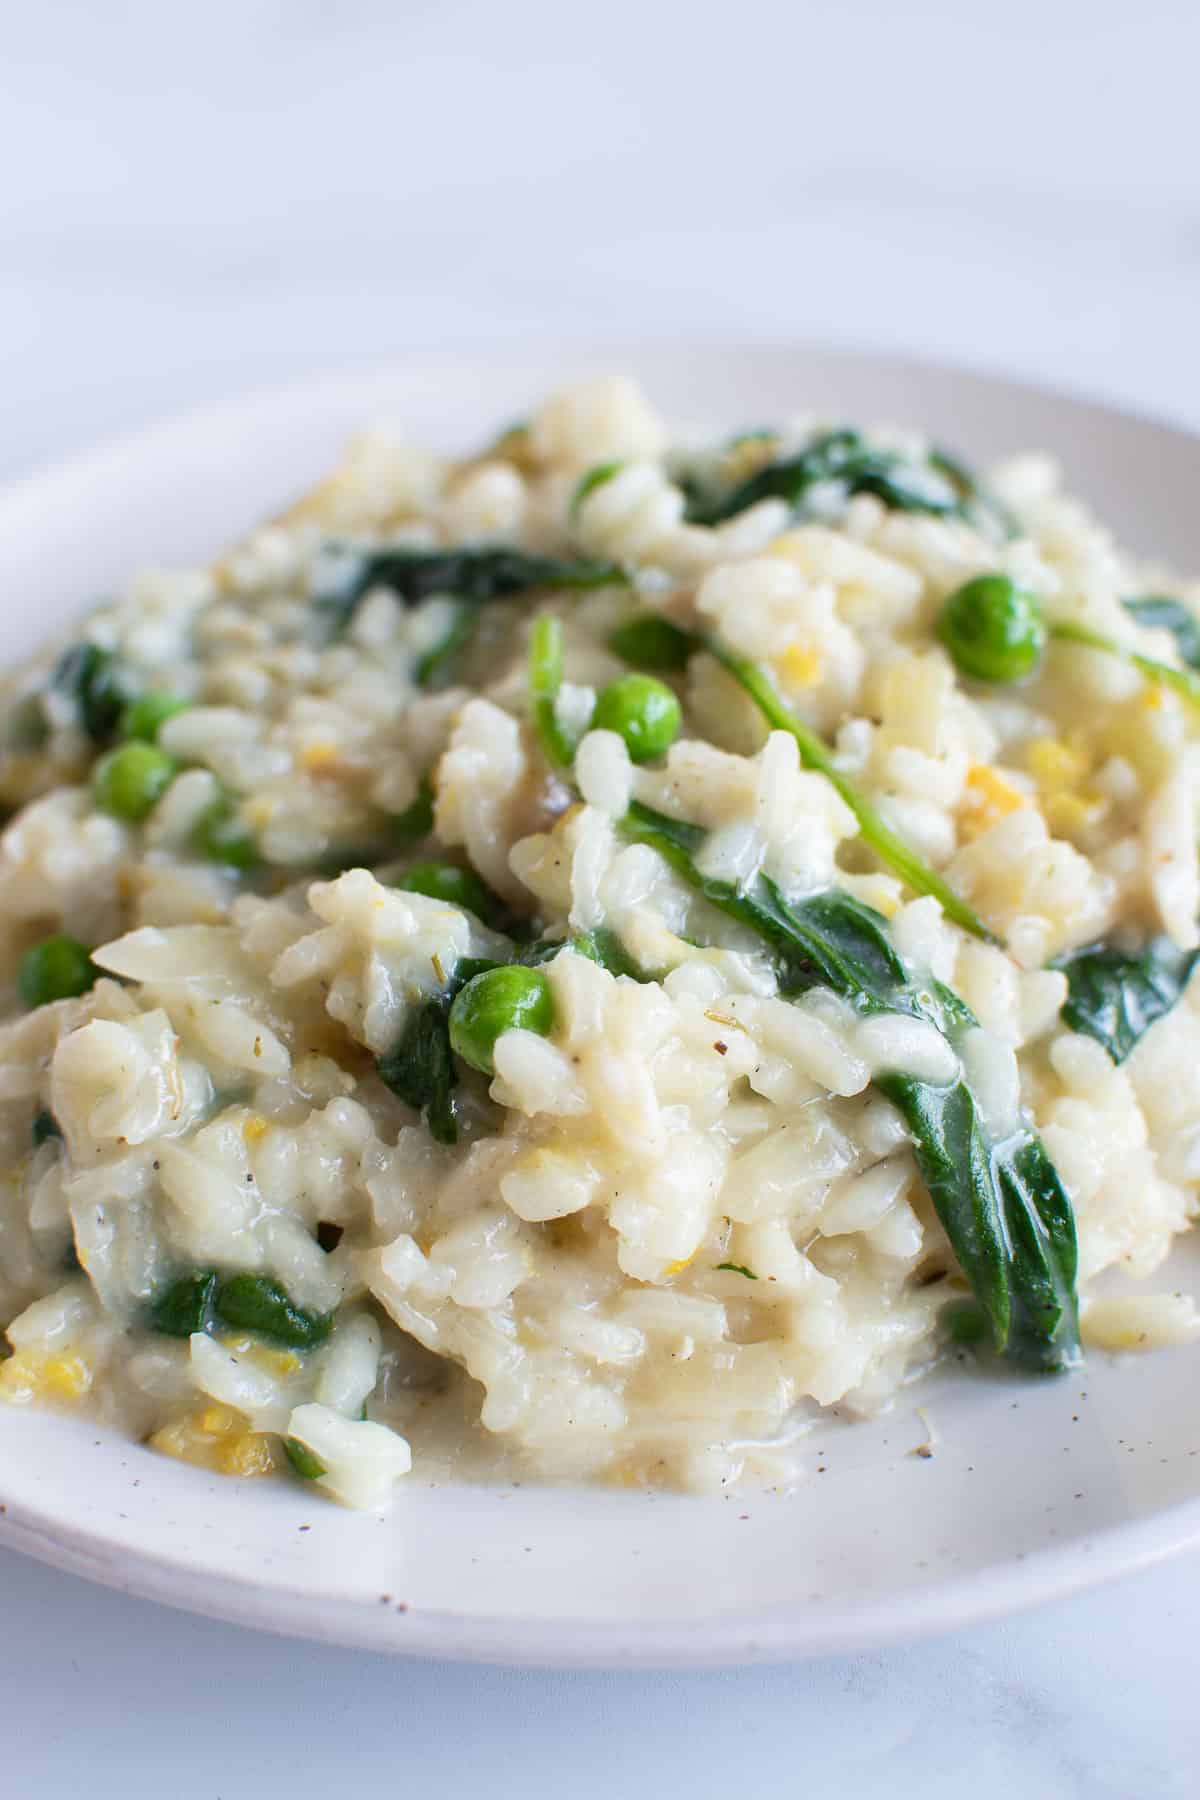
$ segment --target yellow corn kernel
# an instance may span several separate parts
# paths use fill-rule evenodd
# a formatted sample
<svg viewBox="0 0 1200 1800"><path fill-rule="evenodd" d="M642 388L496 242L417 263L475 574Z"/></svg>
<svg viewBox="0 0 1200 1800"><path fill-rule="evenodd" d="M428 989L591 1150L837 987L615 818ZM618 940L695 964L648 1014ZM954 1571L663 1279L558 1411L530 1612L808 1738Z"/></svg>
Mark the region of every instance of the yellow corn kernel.
<svg viewBox="0 0 1200 1800"><path fill-rule="evenodd" d="M255 1114L249 1116L243 1124L242 1130L245 1141L250 1144L256 1143L264 1137L270 1128L270 1122L260 1115Z"/></svg>
<svg viewBox="0 0 1200 1800"><path fill-rule="evenodd" d="M317 742L307 747L303 752L300 759L303 769L312 772L324 772L336 767L340 759L340 754L336 746L327 742Z"/></svg>
<svg viewBox="0 0 1200 1800"><path fill-rule="evenodd" d="M68 1350L54 1353L31 1350L19 1351L0 1365L0 1397L12 1404L73 1404L87 1397L94 1382L95 1372L86 1358L80 1352Z"/></svg>
<svg viewBox="0 0 1200 1800"><path fill-rule="evenodd" d="M215 1437L221 1437L230 1434L240 1423L239 1415L232 1409L222 1404L213 1404L203 1408L195 1417L194 1423L199 1431Z"/></svg>
<svg viewBox="0 0 1200 1800"><path fill-rule="evenodd" d="M95 1376L90 1365L82 1355L67 1352L50 1358L43 1371L44 1392L47 1398L68 1401L73 1401L83 1398L89 1392Z"/></svg>
<svg viewBox="0 0 1200 1800"><path fill-rule="evenodd" d="M1029 803L1026 795L993 766L985 764L972 764L969 770L966 783L967 788L983 802L1002 816L1019 809Z"/></svg>
<svg viewBox="0 0 1200 1800"><path fill-rule="evenodd" d="M1043 737L1032 741L1026 749L1026 764L1040 787L1046 789L1072 787L1082 781L1089 771L1090 763L1085 751L1059 738Z"/></svg>
<svg viewBox="0 0 1200 1800"><path fill-rule="evenodd" d="M1085 790L1079 794L1062 791L1050 793L1043 800L1043 814L1053 836L1072 836L1087 829L1102 816L1107 802L1102 798Z"/></svg>
<svg viewBox="0 0 1200 1800"><path fill-rule="evenodd" d="M992 765L972 764L968 772L963 801L963 815L960 825L961 835L969 841L978 836L1009 814L1029 804L1029 798Z"/></svg>
<svg viewBox="0 0 1200 1800"><path fill-rule="evenodd" d="M821 675L823 662L820 652L797 641L788 646L778 658L778 664L789 685L799 687L814 685Z"/></svg>
<svg viewBox="0 0 1200 1800"><path fill-rule="evenodd" d="M1030 743L1026 753L1026 760L1037 782L1040 807L1053 835L1072 837L1084 832L1103 816L1108 804L1104 796L1084 784L1092 766L1091 759L1081 744L1054 738L1042 738Z"/></svg>
<svg viewBox="0 0 1200 1800"><path fill-rule="evenodd" d="M184 1461L197 1462L202 1460L192 1452L193 1437L183 1420L169 1424L150 1436L147 1441L149 1445L163 1453Z"/></svg>
<svg viewBox="0 0 1200 1800"><path fill-rule="evenodd" d="M217 1471L220 1455L231 1440L245 1431L245 1422L237 1412L227 1406L209 1403L170 1422L149 1438L151 1446L178 1459Z"/></svg>
<svg viewBox="0 0 1200 1800"><path fill-rule="evenodd" d="M0 1396L12 1404L33 1404L38 1400L41 1381L41 1359L33 1352L25 1351L16 1353L0 1365Z"/></svg>
<svg viewBox="0 0 1200 1800"><path fill-rule="evenodd" d="M271 1475L277 1466L276 1454L273 1442L267 1434L252 1431L241 1433L218 1451L217 1462L220 1473L245 1479Z"/></svg>
<svg viewBox="0 0 1200 1800"><path fill-rule="evenodd" d="M216 1473L246 1478L270 1474L278 1466L275 1447L269 1435L248 1430L245 1419L231 1407L210 1403L171 1421L150 1437L149 1445L165 1454Z"/></svg>

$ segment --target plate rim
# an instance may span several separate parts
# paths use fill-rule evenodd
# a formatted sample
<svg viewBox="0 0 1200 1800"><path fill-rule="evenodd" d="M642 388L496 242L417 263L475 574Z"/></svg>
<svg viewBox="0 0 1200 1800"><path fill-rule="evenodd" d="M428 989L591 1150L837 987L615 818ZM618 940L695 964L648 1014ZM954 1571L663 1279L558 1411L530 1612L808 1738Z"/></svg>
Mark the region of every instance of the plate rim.
<svg viewBox="0 0 1200 1800"><path fill-rule="evenodd" d="M280 1636L393 1654L530 1667L629 1668L717 1667L861 1651L986 1622L1128 1576L1200 1544L1200 1493L1143 1517L1110 1525L1069 1541L878 1598L693 1620L599 1621L385 1608L345 1596L315 1596L285 1582L191 1569L183 1551L129 1550L87 1526L71 1523L10 1496L0 1507L0 1545L120 1593ZM250 414L282 410L307 398L397 380L417 368L544 365L549 378L567 368L638 367L664 355L742 355L749 361L818 358L827 363L875 364L920 376L955 377L980 388L1058 406L1091 422L1147 427L1198 448L1200 433L1181 419L1109 399L1085 387L1006 375L998 368L846 343L713 333L685 336L558 337L530 349L521 341L476 341L315 366L294 378L262 382L100 439L66 456L45 460L0 486L0 528L20 527L23 516L100 480L125 461L151 457L195 437L233 428ZM121 1435L96 1427L101 1438L124 1445Z"/></svg>
<svg viewBox="0 0 1200 1800"><path fill-rule="evenodd" d="M955 378L1040 401L1053 401L1070 409L1157 430L1200 444L1200 427L1158 406L1141 407L1122 399L1111 399L1089 383L1009 374L996 362L943 358L904 349L881 348L857 341L771 335L742 339L736 333L713 331L676 338L665 334L615 334L610 337L560 335L540 341L536 356L523 350L521 340L462 339L352 359L324 360L293 376L233 387L214 400L156 412L142 424L103 433L74 450L36 459L29 468L0 481L0 514L35 497L43 485L93 476L118 459L142 453L178 437L213 428L261 406L272 408L317 392L358 385L414 365L545 363L548 370L621 371L660 354L728 355L733 352L752 358L812 357L849 364L880 363L919 374Z"/></svg>
<svg viewBox="0 0 1200 1800"><path fill-rule="evenodd" d="M184 1557L145 1551L133 1556L85 1526L39 1525L34 1510L20 1503L0 1507L0 1546L124 1595L270 1635L395 1656L534 1668L617 1669L696 1669L767 1664L875 1650L991 1623L1094 1588L1115 1584L1200 1545L1200 1495L1141 1519L1121 1523L1053 1547L879 1599L751 1614L732 1613L701 1622L674 1617L636 1624L474 1614L329 1596L314 1597L281 1582L190 1569Z"/></svg>

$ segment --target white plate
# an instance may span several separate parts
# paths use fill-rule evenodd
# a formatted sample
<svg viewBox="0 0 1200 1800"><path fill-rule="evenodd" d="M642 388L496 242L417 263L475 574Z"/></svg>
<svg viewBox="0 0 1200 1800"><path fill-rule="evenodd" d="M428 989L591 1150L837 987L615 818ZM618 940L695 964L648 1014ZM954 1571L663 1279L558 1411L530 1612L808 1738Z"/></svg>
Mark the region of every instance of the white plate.
<svg viewBox="0 0 1200 1800"><path fill-rule="evenodd" d="M907 1391L884 1420L818 1432L806 1460L812 1477L794 1493L706 1500L626 1492L428 1487L415 1475L386 1519L344 1513L291 1484L220 1481L75 1421L0 1407L0 1541L111 1586L250 1625L390 1651L527 1663L710 1664L852 1649L981 1619L1131 1570L1200 1539L1200 1425L1195 1406L1195 1354L1177 1350L1120 1363L1094 1355L1082 1378L1034 1381L963 1367ZM31 481L0 497L0 586L6 659L148 561L206 557L329 465L345 436L366 421L394 417L433 442L468 444L522 411L551 381L592 364L634 369L671 415L735 428L809 408L852 419L914 421L974 457L1045 445L1064 457L1075 485L1137 546L1200 568L1200 442L1185 434L1099 407L986 378L880 357L699 344L619 347L600 359L557 348L526 357L424 357L268 394L153 431ZM1194 1288L1200 1271L1193 1251L1172 1272ZM913 1454L927 1436L919 1405L937 1433L932 1459Z"/></svg>

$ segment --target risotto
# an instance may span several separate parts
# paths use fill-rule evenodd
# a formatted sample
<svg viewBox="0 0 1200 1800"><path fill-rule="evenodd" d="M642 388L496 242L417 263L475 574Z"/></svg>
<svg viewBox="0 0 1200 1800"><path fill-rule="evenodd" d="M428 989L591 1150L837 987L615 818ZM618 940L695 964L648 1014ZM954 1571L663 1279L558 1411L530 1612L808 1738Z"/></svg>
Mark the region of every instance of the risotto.
<svg viewBox="0 0 1200 1800"><path fill-rule="evenodd" d="M206 570L146 574L5 682L0 762L3 1053L0 1057L0 1400L88 1411L159 1451L217 1472L301 1480L350 1505L380 1506L409 1470L714 1489L742 1479L789 1480L803 1433L828 1408L868 1415L947 1352L1053 1376L1083 1351L1184 1342L1198 1330L1189 1298L1125 1286L1087 1297L1103 1270L1144 1281L1196 1214L1200 1161L1197 790L1200 767L1200 587L1133 561L1036 455L978 476L914 432L801 419L714 443L676 443L632 381L613 378L559 393L485 449L454 461L373 433L315 491Z"/></svg>

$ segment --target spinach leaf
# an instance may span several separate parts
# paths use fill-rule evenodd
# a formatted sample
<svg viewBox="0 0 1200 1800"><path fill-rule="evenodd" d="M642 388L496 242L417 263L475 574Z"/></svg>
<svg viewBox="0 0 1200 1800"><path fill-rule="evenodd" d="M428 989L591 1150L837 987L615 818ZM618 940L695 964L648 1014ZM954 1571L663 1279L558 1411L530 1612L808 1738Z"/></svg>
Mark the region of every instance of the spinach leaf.
<svg viewBox="0 0 1200 1800"><path fill-rule="evenodd" d="M626 585L628 578L619 566L603 561L536 556L505 547L469 549L426 551L399 548L374 551L355 559L336 590L318 596L313 604L328 616L333 631L345 628L364 595L373 587L384 587L410 607L436 595L450 595L473 607L543 588L585 589L612 584Z"/></svg>
<svg viewBox="0 0 1200 1800"><path fill-rule="evenodd" d="M615 976L627 976L644 984L654 979L627 952L618 933L610 928L602 926L576 935L569 940L569 946L579 954L598 964ZM555 947L560 950L568 945L561 944Z"/></svg>
<svg viewBox="0 0 1200 1800"><path fill-rule="evenodd" d="M820 985L851 999L862 1010L897 1010L924 1017L917 997L907 989L907 970L890 940L883 917L848 893L831 889L790 905L770 878L763 876L744 889L699 872L694 859L706 836L702 828L667 817L633 801L621 824L622 833L631 841L649 845L706 900L759 935L777 955L782 990L795 995Z"/></svg>
<svg viewBox="0 0 1200 1800"><path fill-rule="evenodd" d="M455 1144L458 1136L456 1103L454 1098L457 1076L449 1041L448 1020L452 994L423 1001L413 1008L394 1047L377 1059L377 1070L384 1083L405 1103L421 1114L434 1140L444 1144Z"/></svg>
<svg viewBox="0 0 1200 1800"><path fill-rule="evenodd" d="M898 1107L909 1129L919 1169L964 1273L986 1313L996 1348L1026 1366L1049 1371L1071 1365L1078 1357L1075 1227L1069 1200L1040 1140L1024 1123L1002 1142L991 1139L965 1079L936 1084L896 1070L876 1076L876 1087ZM743 889L702 874L694 859L705 834L635 803L621 823L625 837L652 847L708 902L752 930L776 953L782 991L792 993L827 987L864 1013L894 1012L931 1022L950 1042L977 1024L968 1006L941 983L914 984L880 914L836 888L790 904L765 875Z"/></svg>
<svg viewBox="0 0 1200 1800"><path fill-rule="evenodd" d="M1072 1210L1061 1181L1039 1138L1025 1127L1006 1143L992 1143L984 1129L974 1096L964 1080L937 1086L895 1070L875 1076L875 1086L902 1114L911 1134L915 1160L957 1258L987 1316L996 1347L1017 1364L1049 1372L1077 1362L1076 1243Z"/></svg>
<svg viewBox="0 0 1200 1800"><path fill-rule="evenodd" d="M419 657L413 671L413 678L418 687L429 688L440 685L448 676L452 665L459 652L467 646L474 632L479 608L476 603L464 601L457 604L445 635Z"/></svg>
<svg viewBox="0 0 1200 1800"><path fill-rule="evenodd" d="M267 1337L295 1348L308 1349L322 1343L328 1336L332 1326L332 1315L310 1312L298 1306L279 1283L268 1277L241 1272L224 1280L217 1288L213 1303L217 1317L223 1322Z"/></svg>
<svg viewBox="0 0 1200 1800"><path fill-rule="evenodd" d="M986 535L998 538L1012 538L1019 535L1019 523L1011 511L993 494L982 485L972 470L957 455L939 447L933 447L927 457L931 466L950 481L958 495L958 514Z"/></svg>
<svg viewBox="0 0 1200 1800"><path fill-rule="evenodd" d="M856 494L872 494L891 509L961 517L997 535L1011 535L1013 527L1008 515L984 492L962 462L944 451L933 451L923 459L868 444L854 428L841 427L814 436L799 451L770 463L723 494L690 492L687 516L695 523L717 524L768 498L783 499L798 519L839 517Z"/></svg>
<svg viewBox="0 0 1200 1800"><path fill-rule="evenodd" d="M1125 608L1140 625L1168 629L1174 638L1181 660L1189 667L1200 671L1200 621L1190 607L1176 599L1163 596L1130 597L1122 602Z"/></svg>
<svg viewBox="0 0 1200 1800"><path fill-rule="evenodd" d="M986 1339L989 1334L986 1315L976 1301L969 1299L958 1299L950 1302L940 1310L939 1323L944 1333L951 1341L961 1344L974 1344Z"/></svg>
<svg viewBox="0 0 1200 1800"><path fill-rule="evenodd" d="M527 967L538 967L550 962L568 947L579 949L583 955L588 953L582 946L582 940L578 938L551 937L541 936L523 944L512 959ZM600 960L597 956L591 960Z"/></svg>
<svg viewBox="0 0 1200 1800"><path fill-rule="evenodd" d="M458 1076L449 1038L449 1011L458 992L473 976L495 966L490 960L462 959L444 991L413 1006L394 1047L376 1060L378 1076L403 1102L421 1114L433 1138L448 1146L458 1141L458 1120L455 1092Z"/></svg>
<svg viewBox="0 0 1200 1800"><path fill-rule="evenodd" d="M161 1334L181 1338L190 1337L194 1332L206 1332L211 1326L213 1301L218 1280L216 1271L197 1271L177 1281L160 1296L153 1306L150 1317L153 1329Z"/></svg>
<svg viewBox="0 0 1200 1800"><path fill-rule="evenodd" d="M114 655L94 643L84 642L69 648L61 657L51 677L51 686L74 703L80 726L95 745L104 745L115 734L124 708L133 696L122 677Z"/></svg>
<svg viewBox="0 0 1200 1800"><path fill-rule="evenodd" d="M1166 936L1154 936L1139 950L1125 950L1102 942L1060 958L1050 966L1063 970L1068 980L1068 993L1061 1016L1072 1029L1090 1036L1100 1043L1118 1064L1126 1059L1151 1025L1171 1010L1181 996L1200 958L1200 949L1181 950Z"/></svg>
<svg viewBox="0 0 1200 1800"><path fill-rule="evenodd" d="M296 1305L283 1287L269 1277L242 1272L222 1280L215 1269L197 1270L173 1283L156 1300L150 1312L150 1326L160 1334L183 1338L211 1330L219 1322L261 1335L296 1348L310 1349L326 1340L332 1326L332 1316L310 1312Z"/></svg>
<svg viewBox="0 0 1200 1800"><path fill-rule="evenodd" d="M458 992L472 977L500 965L489 959L463 959L443 991L419 1003L411 1011L395 1045L375 1062L378 1075L397 1097L421 1115L434 1140L450 1146L458 1141L457 1066L450 1044L449 1011ZM510 961L530 968L545 964L569 948L604 966L614 975L626 974L642 982L651 979L628 956L615 933L604 928L569 938L542 938L513 949Z"/></svg>
<svg viewBox="0 0 1200 1800"><path fill-rule="evenodd" d="M568 505L568 523L573 527L577 524L580 510L590 495L622 471L625 466L624 461L614 460L594 465L586 471L576 484Z"/></svg>

